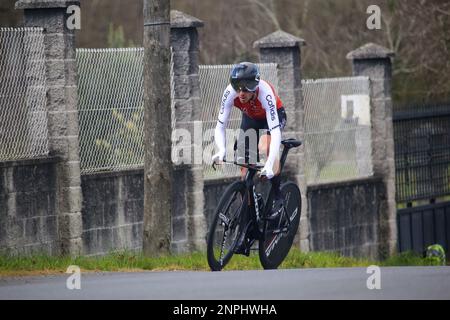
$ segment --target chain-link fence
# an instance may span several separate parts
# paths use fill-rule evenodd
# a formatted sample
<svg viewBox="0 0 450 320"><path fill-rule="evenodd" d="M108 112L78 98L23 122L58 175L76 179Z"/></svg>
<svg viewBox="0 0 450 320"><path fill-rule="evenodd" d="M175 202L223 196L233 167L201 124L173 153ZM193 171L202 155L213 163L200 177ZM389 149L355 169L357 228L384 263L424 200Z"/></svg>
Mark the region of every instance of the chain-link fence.
<svg viewBox="0 0 450 320"><path fill-rule="evenodd" d="M77 49L76 56L79 79L78 84L80 143L80 162L82 173L109 170L118 170L142 167L144 162L143 74L143 48L116 48L112 49Z"/></svg>
<svg viewBox="0 0 450 320"><path fill-rule="evenodd" d="M79 104L80 150L81 173L139 168L144 166L144 133L143 66L144 48L113 48L111 49L77 49L77 63L79 78L78 86ZM171 78L172 128L174 128L174 101L173 52L171 48L172 61L170 67Z"/></svg>
<svg viewBox="0 0 450 320"><path fill-rule="evenodd" d="M48 152L48 138L46 104L45 57L43 28L0 28L0 161L24 159L46 156Z"/></svg>
<svg viewBox="0 0 450 320"><path fill-rule="evenodd" d="M143 48L128 48L126 49L81 49L77 50L80 133L80 149L81 167L83 173L105 170L119 170L143 166L144 157L143 108ZM305 107L305 129L306 171L308 183L336 181L372 175L371 153L369 80L365 77L310 80L303 81L303 88ZM214 132L223 92L229 81L229 75L232 65L218 65L214 66L200 66L199 74L202 113L203 143L203 150L215 151ZM233 107L227 130L227 158L234 158L233 145L239 131L241 112ZM204 177L208 180L218 178L239 176L239 168L226 164L216 171L212 170L210 162L204 163ZM262 78L273 84L277 90L278 84L276 64L259 64ZM173 92L173 76L171 83Z"/></svg>
<svg viewBox="0 0 450 320"><path fill-rule="evenodd" d="M224 91L229 82L229 77L233 65L204 65L200 67L199 74L201 97L201 103L202 113L201 118L203 126L203 150L215 150L214 135L214 130L216 126L221 103L221 99ZM236 108L232 109L227 127L227 153L232 159L234 154L233 149L235 139L237 136L241 121L241 111ZM238 167L231 165L218 166L217 172L213 170L210 162L204 163L204 176L205 180L228 177L235 177L239 175L240 171ZM261 78L271 83L277 91L278 88L277 64L258 64L261 74Z"/></svg>
<svg viewBox="0 0 450 320"><path fill-rule="evenodd" d="M303 81L303 92L305 112L305 167L307 183L333 182L372 175L371 149L370 122L370 102L369 79L365 77L308 80Z"/></svg>

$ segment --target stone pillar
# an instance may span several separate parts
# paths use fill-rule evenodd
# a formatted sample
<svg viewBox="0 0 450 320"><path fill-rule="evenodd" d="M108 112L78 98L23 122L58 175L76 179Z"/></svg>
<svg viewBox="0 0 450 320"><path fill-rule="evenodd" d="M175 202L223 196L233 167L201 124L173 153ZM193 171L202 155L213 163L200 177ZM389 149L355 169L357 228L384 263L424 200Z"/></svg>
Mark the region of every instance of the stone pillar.
<svg viewBox="0 0 450 320"><path fill-rule="evenodd" d="M47 98L49 148L50 156L58 157L60 160L57 166L57 199L56 210L58 218L58 229L61 253L73 255L81 254L82 248L82 222L81 213L82 197L80 177L79 147L78 134L77 89L75 50L75 37L74 30L69 30L66 25L67 13L67 7L74 4L79 6L79 0L21 0L16 2L16 9L24 9L24 18L25 26L32 27L44 27L44 34Z"/></svg>
<svg viewBox="0 0 450 320"><path fill-rule="evenodd" d="M387 199L383 199L383 209L378 234L380 244L379 253L380 258L384 258L396 252L397 244L396 205L394 146L393 129L393 106L391 96L392 70L391 58L395 55L390 50L372 43L369 43L351 52L347 55L347 59L352 61L354 76L366 76L370 78L371 106L370 114L371 120L371 135L373 174L382 178Z"/></svg>
<svg viewBox="0 0 450 320"><path fill-rule="evenodd" d="M357 167L358 176L368 176L373 174L372 168L371 149L371 127L367 125L362 125L358 124L357 127L354 138L355 140L356 156L355 154Z"/></svg>
<svg viewBox="0 0 450 320"><path fill-rule="evenodd" d="M193 17L178 11L171 10L171 43L173 55L173 99L172 103L173 109L173 118L172 122L175 130L173 137L173 147L187 152L190 156L185 158L185 162L174 164L174 174L173 193L174 205L172 221L172 250L176 252L203 250L206 246L206 221L204 213L204 207L202 153L202 136L199 74L199 41L197 28L202 27L203 22ZM188 133L188 137L180 138L179 133Z"/></svg>
<svg viewBox="0 0 450 320"><path fill-rule="evenodd" d="M276 63L278 66L278 93L284 105L287 115L287 124L282 138L295 138L304 142L304 109L302 93L301 54L301 47L305 45L305 41L283 31L279 30L255 42L253 46L260 49L260 63ZM309 251L310 247L309 242L309 221L307 213L306 184L306 180L304 166L305 161L304 146L291 150L286 161L285 171L285 175L293 176L300 188L302 195L302 208L299 235L299 246L302 251Z"/></svg>

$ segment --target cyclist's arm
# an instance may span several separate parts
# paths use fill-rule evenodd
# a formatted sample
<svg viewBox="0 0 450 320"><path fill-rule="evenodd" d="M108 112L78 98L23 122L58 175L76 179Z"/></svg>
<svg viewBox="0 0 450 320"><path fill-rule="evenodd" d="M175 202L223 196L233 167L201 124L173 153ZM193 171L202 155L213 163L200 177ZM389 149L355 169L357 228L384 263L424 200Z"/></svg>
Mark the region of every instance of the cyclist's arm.
<svg viewBox="0 0 450 320"><path fill-rule="evenodd" d="M225 138L225 130L233 105L234 98L236 97L236 93L232 86L228 85L223 94L221 101L221 106L219 115L217 123L215 130L215 143L219 150L225 150L226 143Z"/></svg>
<svg viewBox="0 0 450 320"><path fill-rule="evenodd" d="M275 161L278 156L281 143L281 132L276 103L276 97L271 87L265 81L261 81L259 87L259 99L261 102L263 107L266 111L266 117L268 125L269 130L271 134L271 139L269 153L266 164L273 168Z"/></svg>

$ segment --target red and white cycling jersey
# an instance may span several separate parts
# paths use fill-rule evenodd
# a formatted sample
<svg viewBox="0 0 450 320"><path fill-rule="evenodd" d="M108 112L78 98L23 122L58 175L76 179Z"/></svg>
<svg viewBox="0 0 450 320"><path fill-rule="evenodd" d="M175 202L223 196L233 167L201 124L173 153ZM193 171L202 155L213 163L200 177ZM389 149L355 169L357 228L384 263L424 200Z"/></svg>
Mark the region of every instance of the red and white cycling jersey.
<svg viewBox="0 0 450 320"><path fill-rule="evenodd" d="M259 93L261 92L260 87L258 87L256 91L256 99L250 101L246 103L242 103L237 96L234 100L234 106L238 108L242 111L248 116L253 119L260 120L266 120L266 112L261 102ZM273 96L275 97L277 110L282 107L282 102L280 98L276 94L274 89L272 85L267 82L271 89ZM261 97L264 100L267 95L262 94Z"/></svg>
<svg viewBox="0 0 450 320"><path fill-rule="evenodd" d="M272 169L273 165L278 154L281 142L281 133L277 110L283 106L280 98L276 94L273 86L266 81L260 80L256 93L256 99L250 102L244 104L240 102L237 92L232 88L231 84L227 86L223 94L221 106L215 131L215 141L219 150L225 154L225 129L233 106L240 109L251 118L258 120L262 120L266 119L271 136L271 140L269 152L265 167Z"/></svg>
<svg viewBox="0 0 450 320"><path fill-rule="evenodd" d="M229 115L233 106L237 107L249 117L256 120L263 120L267 119L269 129L271 130L279 124L278 118L276 110L282 108L282 102L278 95L277 96L272 85L266 81L261 80L256 91L256 98L246 103L242 103L239 98L237 92L233 89L231 85L228 85L223 94L221 107L218 121L224 125L228 120Z"/></svg>

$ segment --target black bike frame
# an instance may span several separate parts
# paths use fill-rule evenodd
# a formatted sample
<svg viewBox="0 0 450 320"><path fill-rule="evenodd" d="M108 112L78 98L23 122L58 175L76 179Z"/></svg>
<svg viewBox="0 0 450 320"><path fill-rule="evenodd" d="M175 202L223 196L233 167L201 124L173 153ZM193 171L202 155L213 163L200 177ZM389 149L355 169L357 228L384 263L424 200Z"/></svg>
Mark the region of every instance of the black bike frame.
<svg viewBox="0 0 450 320"><path fill-rule="evenodd" d="M246 197L243 203L247 202L247 206L245 206L241 212L245 214L245 209L249 210L248 213L251 220L253 224L255 235L257 236L256 239L262 239L263 233L259 230L258 224L261 218L265 218L270 210L270 206L266 206L262 212L258 205L257 198L255 187L254 178L258 170L258 169L250 167L252 166L240 165L248 169L245 177L246 191ZM284 146L282 154L280 161L280 175L282 171L289 151L290 149ZM272 191L272 186L270 186L268 197L264 203L268 204L272 203L273 198Z"/></svg>
<svg viewBox="0 0 450 320"><path fill-rule="evenodd" d="M238 165L247 169L247 172L244 180L246 187L246 191L243 203L243 207L240 214L244 214L249 213L248 218L249 217L253 225L254 236L255 240L259 240L263 238L264 229L261 233L258 224L260 219L265 218L270 210L270 206L265 206L263 213L258 206L257 201L257 197L256 193L255 188L254 178L257 172L260 168L255 166L240 164L235 162L232 164ZM284 146L282 154L280 161L280 174L281 174L290 148ZM272 203L273 198L272 191L272 186L270 186L268 197L264 203L268 204ZM216 170L214 164L213 165L213 169ZM248 204L244 207L244 203ZM247 212L244 210L249 210Z"/></svg>
<svg viewBox="0 0 450 320"><path fill-rule="evenodd" d="M254 235L256 239L261 239L262 234L259 229L257 224L260 219L265 216L265 212L262 212L258 205L255 187L254 178L257 172L258 171L249 167L245 179L246 191L243 203L247 203L247 205L243 205L243 209L240 213L245 215L247 213L249 218L252 222L253 226Z"/></svg>
<svg viewBox="0 0 450 320"><path fill-rule="evenodd" d="M240 166L244 167L248 169L245 179L246 186L248 190L252 190L253 192L253 202L257 201L256 198L256 194L254 189L254 185L255 185L253 180L256 173L258 169L253 168L250 166L242 165ZM280 161L280 175L282 171L289 151L289 148L288 148L284 146L283 149L282 155ZM272 196L272 187L271 185L268 198L266 202L264 203L270 203ZM266 213L266 210L265 212L262 213Z"/></svg>

